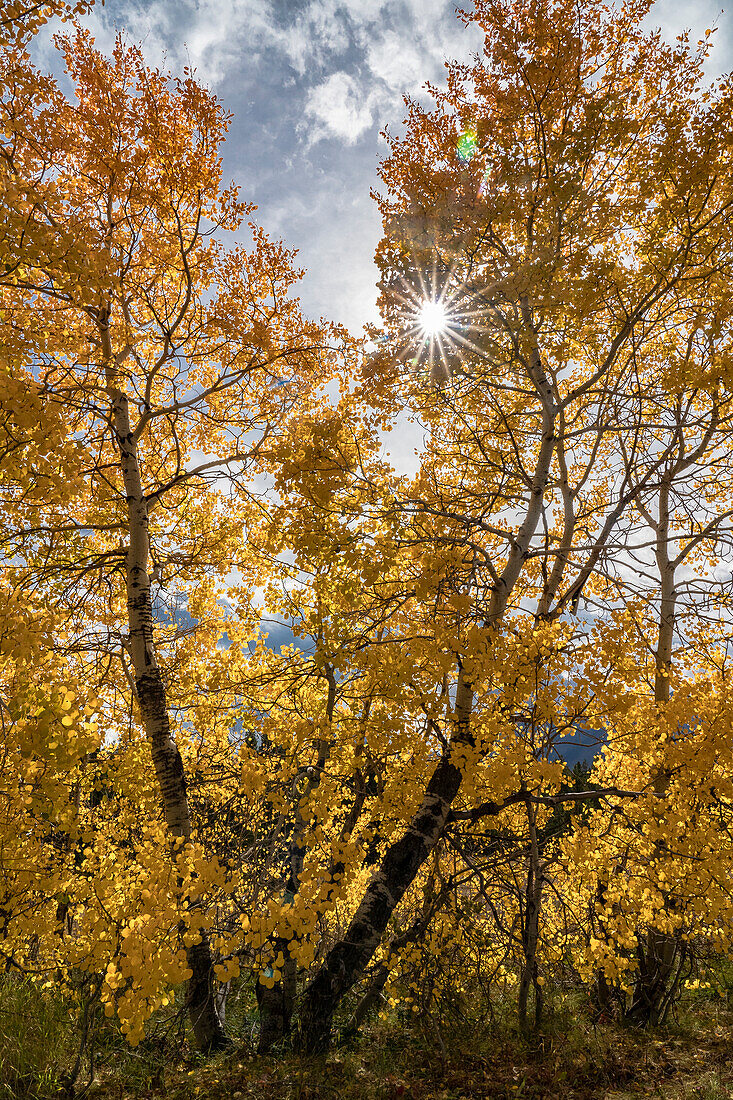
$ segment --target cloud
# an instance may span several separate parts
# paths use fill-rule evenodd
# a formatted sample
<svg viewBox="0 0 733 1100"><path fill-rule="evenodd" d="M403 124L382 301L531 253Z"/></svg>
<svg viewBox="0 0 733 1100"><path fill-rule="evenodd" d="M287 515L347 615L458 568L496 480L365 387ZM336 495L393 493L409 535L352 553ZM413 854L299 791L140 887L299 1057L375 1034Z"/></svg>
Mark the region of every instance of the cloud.
<svg viewBox="0 0 733 1100"><path fill-rule="evenodd" d="M704 37L706 28L717 28L712 42L712 51L704 67L707 74L711 79L733 68L733 37L729 12L722 11L719 0L695 0L691 3L687 0L657 0L644 21L647 27L659 27L667 40L672 42L683 28L690 28L692 44Z"/></svg>
<svg viewBox="0 0 733 1100"><path fill-rule="evenodd" d="M345 72L339 71L332 74L324 81L310 90L305 105L305 115L314 120L316 126L308 131L309 145L324 137L335 137L351 145L373 125L378 94L373 89L365 98L363 88L357 80Z"/></svg>
<svg viewBox="0 0 733 1100"><path fill-rule="evenodd" d="M199 80L221 93L240 70L250 70L261 62L271 66L289 65L303 87L306 113L319 124L307 137L307 143L334 135L355 141L370 128L377 113L381 124L405 92L415 92L426 79L441 80L443 57L466 52L467 32L458 23L450 0L216 0L110 0L104 8L98 3L84 20L103 51L110 52L117 29L129 40L142 42L147 62L178 71L187 65L195 69ZM46 66L56 66L48 30L36 45L36 56Z"/></svg>
<svg viewBox="0 0 733 1100"><path fill-rule="evenodd" d="M333 59L347 50L350 44L349 23L345 9L330 0L312 0L297 14L293 22L279 24L273 18L268 42L272 47L283 52L300 77L310 73L317 73Z"/></svg>
<svg viewBox="0 0 733 1100"><path fill-rule="evenodd" d="M379 36L370 36L366 46L365 57L366 63L373 77L381 81L393 92L411 89L415 85L421 85L425 78L425 61L419 46L405 41L405 37L394 31L387 31Z"/></svg>
<svg viewBox="0 0 733 1100"><path fill-rule="evenodd" d="M331 136L354 143L378 121L380 125L400 109L402 94L416 92L426 80L441 81L444 58L451 56L466 58L479 39L458 22L452 0L307 0L301 4L278 0L187 0L175 9L175 37L186 42L191 60L202 78L215 86L227 80L234 66L250 64L253 53L270 65L289 64L305 90L304 114L317 125L306 133L306 145ZM148 41L155 49L170 38L171 0L156 0L127 24L133 34L147 26Z"/></svg>
<svg viewBox="0 0 733 1100"><path fill-rule="evenodd" d="M104 51L111 47L117 27L131 40L143 42L148 62L178 69L189 63L204 83L220 89L239 67L249 68L253 60L285 60L312 90L315 104L321 103L324 77L342 72L363 82L361 99L388 103L387 90L397 96L417 90L426 80L441 80L444 57L468 58L480 45L477 28L465 28L455 16L455 0L109 0L105 8L98 3L84 20ZM692 23L695 33L718 22L720 27L710 68L718 71L730 65L730 33L725 19L719 17L719 0L658 0L647 19L650 24L660 24L669 38L685 23ZM44 33L35 53L51 64L50 33ZM328 136L330 129L324 126L320 136ZM364 110L353 117L366 118Z"/></svg>
<svg viewBox="0 0 733 1100"><path fill-rule="evenodd" d="M453 9L463 0L107 0L103 8L99 0L85 20L102 50L110 51L118 27L130 41L141 41L147 62L177 71L189 64L235 115L223 152L225 173L242 185L244 197L258 203L261 225L300 251L299 261L308 271L300 290L306 312L340 319L357 330L364 320L375 318L376 276L371 259L380 234L379 213L369 197L369 186L379 186L375 170L381 150L375 131L404 118L402 95L419 96L424 82L443 83L445 57L467 61L482 47L479 30L461 25ZM671 39L685 23L693 23L693 40L715 22L720 0L658 0L647 20L660 25ZM712 60L716 69L731 67L731 21L721 17ZM33 47L38 62L64 79L47 32Z"/></svg>
<svg viewBox="0 0 733 1100"><path fill-rule="evenodd" d="M298 15L294 25L297 50L286 44L291 62L306 76L309 70L303 63L304 57L322 61L330 51L339 70L321 79L308 92L304 114L316 123L305 138L309 147L324 138L338 137L351 143L366 135L376 122L380 126L401 115L403 95L417 95L427 79L439 83L444 79L444 59L456 56L466 61L479 45L479 33L458 23L451 0L348 0L339 5L327 0L311 0ZM323 15L324 3L330 17Z"/></svg>
<svg viewBox="0 0 733 1100"><path fill-rule="evenodd" d="M178 72L185 66L195 68L199 81L212 87L220 86L236 65L241 65L245 50L263 46L274 37L271 0L158 0L143 4L125 0L114 0L103 7L99 3L81 20L94 36L99 49L108 53L113 47L115 34L120 31L126 40L142 44L147 63ZM53 34L66 29L57 21L52 21L37 38L34 49L38 61L52 68L56 62L51 41Z"/></svg>

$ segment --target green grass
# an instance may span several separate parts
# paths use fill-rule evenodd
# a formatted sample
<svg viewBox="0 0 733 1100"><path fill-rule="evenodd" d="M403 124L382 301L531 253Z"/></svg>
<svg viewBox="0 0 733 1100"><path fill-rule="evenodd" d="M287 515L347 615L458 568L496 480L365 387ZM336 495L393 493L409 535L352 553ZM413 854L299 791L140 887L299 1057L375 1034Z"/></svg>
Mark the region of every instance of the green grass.
<svg viewBox="0 0 733 1100"><path fill-rule="evenodd" d="M233 1053L207 1061L189 1053L182 1023L172 1014L155 1019L145 1042L132 1052L111 1021L103 1021L96 1035L97 1065L94 1082L85 1094L90 1100L359 1100L643 1100L733 1100L733 1014L722 997L686 997L670 1026L655 1033L640 1033L612 1024L594 1024L583 993L565 993L555 999L552 1018L537 1036L520 1037L513 1021L513 1005L497 1003L493 1019L480 1026L474 1021L439 1029L398 1008L371 1024L358 1040L321 1058L302 1059L287 1051L266 1058L253 1054L254 1026L253 1001L244 987L228 1006L229 1026L238 1043ZM64 1095L64 1083L78 1051L75 1024L69 1003L46 998L25 983L6 981L0 988L0 1100L47 1100Z"/></svg>
<svg viewBox="0 0 733 1100"><path fill-rule="evenodd" d="M77 1037L69 1022L73 1017L69 1005L59 998L46 996L35 986L11 975L0 978L0 1100L44 1100L49 1096L57 1096L65 1090L65 1076L76 1058Z"/></svg>

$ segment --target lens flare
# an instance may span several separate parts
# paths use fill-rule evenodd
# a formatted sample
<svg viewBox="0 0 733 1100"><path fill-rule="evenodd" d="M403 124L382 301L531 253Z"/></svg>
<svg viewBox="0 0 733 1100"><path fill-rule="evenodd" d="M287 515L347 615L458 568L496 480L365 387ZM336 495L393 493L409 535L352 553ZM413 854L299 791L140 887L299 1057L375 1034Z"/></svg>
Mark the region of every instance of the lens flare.
<svg viewBox="0 0 733 1100"><path fill-rule="evenodd" d="M460 136L457 143L457 153L460 160L466 162L470 160L477 151L478 146L476 133L472 131L465 131Z"/></svg>
<svg viewBox="0 0 733 1100"><path fill-rule="evenodd" d="M447 329L448 319L446 309L440 301L432 300L427 300L422 303L418 315L418 322L425 337L432 338L439 336Z"/></svg>

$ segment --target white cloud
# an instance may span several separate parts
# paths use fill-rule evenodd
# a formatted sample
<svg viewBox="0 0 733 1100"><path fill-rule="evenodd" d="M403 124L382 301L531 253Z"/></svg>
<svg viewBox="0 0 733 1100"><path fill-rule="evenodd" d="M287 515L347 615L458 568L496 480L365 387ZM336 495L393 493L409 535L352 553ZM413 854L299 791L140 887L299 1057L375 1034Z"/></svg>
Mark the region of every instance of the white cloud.
<svg viewBox="0 0 733 1100"><path fill-rule="evenodd" d="M458 20L449 0L346 0L340 5L329 4L330 13L344 12L350 32L348 58L345 49L339 71L313 88L308 97L305 114L317 123L307 136L309 146L325 137L337 136L353 144L377 122L380 126L402 116L402 96L418 94L427 79L441 84L444 77L444 60L453 56L466 61L479 46L480 36L475 28L465 28ZM318 43L319 26L324 25L315 15L323 9L324 0L312 0L297 23L300 31L299 48L302 56L322 57L323 45ZM328 38L329 49L335 39Z"/></svg>
<svg viewBox="0 0 733 1100"><path fill-rule="evenodd" d="M714 77L730 70L733 65L733 30L729 11L722 11L719 0L657 0L644 21L647 27L659 27L667 40L672 42L684 27L691 29L691 43L704 38L706 28L717 28L712 43L712 52L705 66L708 77Z"/></svg>
<svg viewBox="0 0 733 1100"><path fill-rule="evenodd" d="M185 64L193 67L202 82L219 91L237 68L248 68L252 60L270 53L275 63L284 59L300 77L315 84L307 94L306 113L320 124L308 137L308 143L333 134L354 142L371 127L377 108L382 107L380 123L400 109L400 97L406 92L415 92L426 79L441 80L443 57L466 53L467 34L454 15L452 0L310 0L289 18L276 15L273 0L151 0L142 4L133 0L109 0L105 8L98 3L84 20L103 52L110 52L118 28L130 42L142 42L147 62L179 71ZM56 67L48 31L36 44L36 55L43 66Z"/></svg>
<svg viewBox="0 0 733 1100"><path fill-rule="evenodd" d="M85 19L103 51L110 50L117 27L132 41L142 41L149 64L166 64L176 70L187 64L194 66L200 79L211 86L220 86L237 66L246 66L250 57L268 50L285 57L299 76L320 79L329 67L348 72L359 66L366 84L361 98L368 99L381 81L396 103L403 92L414 92L426 79L441 80L444 57L468 58L479 45L480 35L475 27L465 28L454 14L454 0L308 0L289 21L277 16L271 0L110 0L104 8L98 3ZM719 0L657 0L646 22L661 25L667 36L672 38L682 24L692 24L695 34L716 23L720 28L710 69L717 71L730 66L730 20L719 14ZM53 64L48 31L37 44L36 53L43 62Z"/></svg>
<svg viewBox="0 0 733 1100"><path fill-rule="evenodd" d="M351 145L373 125L378 94L372 91L365 97L362 85L346 72L339 71L332 74L325 81L311 89L306 100L305 114L315 122L315 126L308 134L309 143L313 143L323 137L336 137Z"/></svg>
<svg viewBox="0 0 733 1100"><path fill-rule="evenodd" d="M178 72L185 66L194 67L199 81L210 86L221 84L233 67L242 64L243 49L255 47L273 39L271 0L157 0L143 6L123 0L114 0L103 8L99 2L81 22L94 36L98 47L107 54L113 49L115 33L119 30L127 41L142 44L147 63ZM41 64L52 67L57 63L51 43L54 32L69 30L53 20L35 42L35 55Z"/></svg>
<svg viewBox="0 0 733 1100"><path fill-rule="evenodd" d="M220 85L235 66L243 64L243 50L251 50L270 36L272 24L270 0L185 0L176 4L166 0L159 0L144 8L126 8L120 21L130 39L143 40L146 56L151 61L165 56L168 65L175 69L188 64L195 69L200 80L211 86Z"/></svg>
<svg viewBox="0 0 733 1100"><path fill-rule="evenodd" d="M276 29L272 23L271 41L273 46L282 50L299 75L304 75L307 71L323 67L330 58L346 50L349 44L349 36L344 12L330 0L311 0L310 4L301 12L290 26Z"/></svg>
<svg viewBox="0 0 733 1100"><path fill-rule="evenodd" d="M380 36L370 36L366 48L366 62L373 76L384 82L391 91L406 91L417 85L421 85L425 78L425 59L418 46L406 41L404 36L394 31L388 31Z"/></svg>

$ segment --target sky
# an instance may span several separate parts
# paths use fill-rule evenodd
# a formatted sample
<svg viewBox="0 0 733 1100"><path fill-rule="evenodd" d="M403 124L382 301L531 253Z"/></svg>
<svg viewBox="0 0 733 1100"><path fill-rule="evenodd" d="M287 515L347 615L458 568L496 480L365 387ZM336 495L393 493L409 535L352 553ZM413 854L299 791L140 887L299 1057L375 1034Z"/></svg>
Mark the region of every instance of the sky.
<svg viewBox="0 0 733 1100"><path fill-rule="evenodd" d="M142 44L148 64L165 64L175 72L193 65L200 80L213 90L234 117L223 151L225 176L240 184L243 198L258 204L257 220L270 235L299 250L298 263L307 270L300 291L306 312L343 322L357 332L365 322L376 320L374 251L380 235L379 216L369 190L378 187L377 165L387 148L379 133L385 126L399 130L404 116L403 95L419 95L425 81L442 82L444 58L469 59L481 43L475 28L465 28L456 17L454 0L110 0L98 3L86 20L102 49L111 47L116 28ZM710 75L733 68L733 18L713 0L659 0L648 21L672 38L687 26L700 38L708 27L717 26ZM46 67L56 68L48 34L38 47Z"/></svg>

